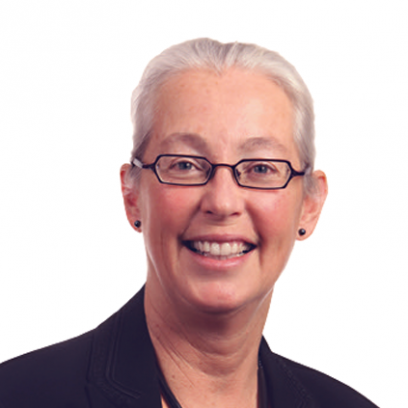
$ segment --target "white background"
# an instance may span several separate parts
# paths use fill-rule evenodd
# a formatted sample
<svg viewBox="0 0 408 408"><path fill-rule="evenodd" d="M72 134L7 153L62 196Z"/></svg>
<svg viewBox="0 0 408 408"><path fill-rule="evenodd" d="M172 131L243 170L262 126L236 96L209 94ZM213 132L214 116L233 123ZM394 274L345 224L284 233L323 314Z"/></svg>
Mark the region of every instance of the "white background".
<svg viewBox="0 0 408 408"><path fill-rule="evenodd" d="M167 46L192 38L208 36L223 41L254 42L277 51L295 65L305 80L315 100L318 156L317 167L327 172L330 191L318 228L309 240L297 244L291 260L276 288L265 334L274 351L332 375L359 390L383 408L407 406L408 325L407 194L408 40L406 1L381 1L353 0L339 1L189 1L185 0L113 1L10 0L1 2L0 18L0 361L79 334L96 326L124 304L145 281L145 256L141 237L130 228L124 214L119 185L119 166L130 158L131 140L129 113L130 95L148 61Z"/></svg>

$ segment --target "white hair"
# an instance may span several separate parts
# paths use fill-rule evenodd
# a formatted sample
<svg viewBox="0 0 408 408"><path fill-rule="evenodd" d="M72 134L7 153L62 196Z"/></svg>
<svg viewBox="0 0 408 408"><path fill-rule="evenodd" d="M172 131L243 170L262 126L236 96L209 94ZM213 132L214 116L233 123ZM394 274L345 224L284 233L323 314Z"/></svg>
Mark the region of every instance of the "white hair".
<svg viewBox="0 0 408 408"><path fill-rule="evenodd" d="M284 90L292 103L294 111L294 140L298 150L302 170L306 170L304 185L305 192L310 193L313 188L313 181L311 175L314 165L315 154L314 137L314 114L312 98L304 82L294 67L277 53L253 44L235 43L223 43L207 38L202 38L184 42L167 49L150 61L146 68L138 85L132 94L131 116L134 128L131 161L135 158L142 160L150 137L155 111L154 106L155 98L161 86L173 76L185 71L200 69L211 70L218 74L223 74L227 69L235 67L250 71L261 73L274 82ZM132 174L138 173L138 169L133 168Z"/></svg>

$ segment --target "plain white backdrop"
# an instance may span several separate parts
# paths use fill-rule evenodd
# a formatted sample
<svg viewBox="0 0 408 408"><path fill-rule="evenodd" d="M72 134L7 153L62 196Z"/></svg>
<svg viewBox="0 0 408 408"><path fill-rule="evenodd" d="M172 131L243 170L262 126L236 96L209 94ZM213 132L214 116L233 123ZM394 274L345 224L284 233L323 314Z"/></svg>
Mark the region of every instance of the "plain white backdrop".
<svg viewBox="0 0 408 408"><path fill-rule="evenodd" d="M93 328L122 306L144 283L146 267L142 237L131 229L124 214L119 184L119 166L129 159L131 146L130 95L148 61L166 47L196 37L211 37L218 40L252 42L277 51L294 64L308 85L315 101L317 138L317 166L327 173L329 184L329 196L316 231L309 240L297 244L290 261L275 290L265 335L273 351L329 374L355 388L383 408L400 408L408 404L406 394L408 355L408 275L407 245L408 223L407 125L408 109L408 31L406 2L395 0L384 1L348 0L340 2L317 0L189 1L185 0L113 1L3 0L0 17L0 361L80 334Z"/></svg>

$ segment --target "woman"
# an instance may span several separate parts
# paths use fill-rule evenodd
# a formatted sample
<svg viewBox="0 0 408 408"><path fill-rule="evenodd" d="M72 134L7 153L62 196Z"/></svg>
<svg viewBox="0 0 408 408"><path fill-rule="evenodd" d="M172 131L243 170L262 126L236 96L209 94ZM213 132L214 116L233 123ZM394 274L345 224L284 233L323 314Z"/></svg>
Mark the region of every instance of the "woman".
<svg viewBox="0 0 408 408"><path fill-rule="evenodd" d="M331 407L375 407L368 400L346 386L322 374L273 354L261 336L275 283L284 268L296 240L307 239L314 230L327 193L326 177L322 171L313 171L314 153L314 132L312 100L306 87L294 68L277 54L253 45L219 43L205 38L173 46L151 61L132 97L132 115L134 126L134 147L130 164L121 167L122 188L127 216L134 229L144 234L148 267L146 285L126 306L96 329L78 338L38 351L4 364L0 370L0 407L185 407Z"/></svg>

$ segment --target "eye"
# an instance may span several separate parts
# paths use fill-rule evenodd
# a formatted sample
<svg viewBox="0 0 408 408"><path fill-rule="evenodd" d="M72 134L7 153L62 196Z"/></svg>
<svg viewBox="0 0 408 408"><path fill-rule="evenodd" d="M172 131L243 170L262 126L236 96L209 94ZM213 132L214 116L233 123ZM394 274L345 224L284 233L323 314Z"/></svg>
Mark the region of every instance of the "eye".
<svg viewBox="0 0 408 408"><path fill-rule="evenodd" d="M262 174L266 174L271 171L273 171L276 169L272 169L271 166L268 166L263 164L259 164L254 166L253 165L252 171L256 173Z"/></svg>
<svg viewBox="0 0 408 408"><path fill-rule="evenodd" d="M246 174L252 174L256 176L271 176L277 173L278 171L277 167L271 162L250 162L252 163L248 163L248 165L245 170Z"/></svg>
<svg viewBox="0 0 408 408"><path fill-rule="evenodd" d="M183 161L185 162L178 162L173 166L177 168L175 169L183 170L187 170L192 168L193 167L192 163Z"/></svg>
<svg viewBox="0 0 408 408"><path fill-rule="evenodd" d="M182 158L184 159L175 160L168 169L175 171L190 171L196 169L198 170L200 167L197 162L192 161L194 160Z"/></svg>

